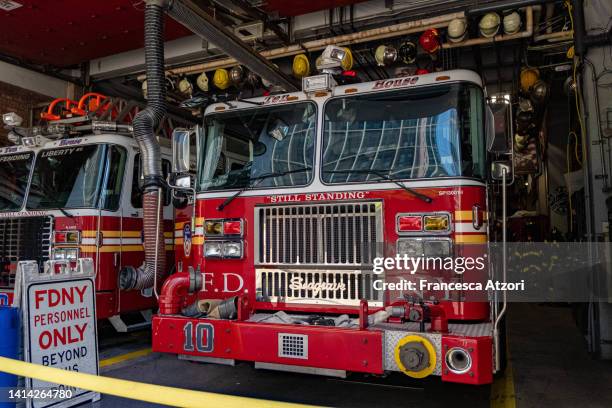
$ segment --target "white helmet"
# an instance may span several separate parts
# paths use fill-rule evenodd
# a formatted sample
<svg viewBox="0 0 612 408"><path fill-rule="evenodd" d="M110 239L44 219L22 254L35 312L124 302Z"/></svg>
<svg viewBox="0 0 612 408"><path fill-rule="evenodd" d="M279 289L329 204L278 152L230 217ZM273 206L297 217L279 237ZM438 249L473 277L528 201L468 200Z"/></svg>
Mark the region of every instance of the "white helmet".
<svg viewBox="0 0 612 408"><path fill-rule="evenodd" d="M454 18L449 24L447 30L447 37L450 42L460 42L464 40L466 36L467 32L467 23L465 19L461 18Z"/></svg>
<svg viewBox="0 0 612 408"><path fill-rule="evenodd" d="M179 81L178 86L179 91L183 94L187 95L191 95L193 91L193 86L189 80L185 77Z"/></svg>
<svg viewBox="0 0 612 408"><path fill-rule="evenodd" d="M499 29L500 23L500 16L496 13L486 13L482 18L479 23L480 34L484 37L489 38L494 37L497 33Z"/></svg>
<svg viewBox="0 0 612 408"><path fill-rule="evenodd" d="M504 16L503 21L503 30L505 34L509 35L516 34L520 30L521 24L521 18L518 12L514 11Z"/></svg>
<svg viewBox="0 0 612 408"><path fill-rule="evenodd" d="M203 72L197 77L196 82L198 88L204 92L208 92L209 90L209 81L207 76L205 72Z"/></svg>

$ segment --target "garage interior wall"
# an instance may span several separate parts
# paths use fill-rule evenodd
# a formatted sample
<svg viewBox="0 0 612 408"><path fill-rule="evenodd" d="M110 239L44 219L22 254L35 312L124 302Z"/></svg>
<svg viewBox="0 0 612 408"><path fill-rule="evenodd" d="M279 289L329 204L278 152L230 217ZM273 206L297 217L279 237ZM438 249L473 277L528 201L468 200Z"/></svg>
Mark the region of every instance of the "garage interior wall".
<svg viewBox="0 0 612 408"><path fill-rule="evenodd" d="M594 241L609 241L610 237L609 227L610 217L609 213L612 209L611 188L612 183L610 171L612 162L610 139L612 131L612 45L603 47L593 47L588 50L586 57L592 64L595 70L596 81L593 81L593 72L591 67L587 62L583 76L583 96L585 109L588 114L585 125L591 142L584 145L589 147L589 172L585 177L591 179L592 186L591 197L593 215L591 236ZM612 359L612 303L599 303L597 309L593 311L594 319L599 321L599 336L594 337L601 349L601 357L605 359ZM587 32L594 34L599 34L612 24L609 18L612 13L612 3L608 1L590 1L585 3L585 20ZM609 281L600 284L606 284L608 288L612 287L612 275L609 270L606 276ZM599 107L596 106L595 91L599 100ZM596 120L598 114L600 121Z"/></svg>
<svg viewBox="0 0 612 408"><path fill-rule="evenodd" d="M24 119L23 126L31 126L36 124L31 123L31 113L32 109L43 103L49 102L54 98L0 81L0 113L15 112ZM8 131L2 126L0 129L0 146L4 146L9 144L7 137Z"/></svg>

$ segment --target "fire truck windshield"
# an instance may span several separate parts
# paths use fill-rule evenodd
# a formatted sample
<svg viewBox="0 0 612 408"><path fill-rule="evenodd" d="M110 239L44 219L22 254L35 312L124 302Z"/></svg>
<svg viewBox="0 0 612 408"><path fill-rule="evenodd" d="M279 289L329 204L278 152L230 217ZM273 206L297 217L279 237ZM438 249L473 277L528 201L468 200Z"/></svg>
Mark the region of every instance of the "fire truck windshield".
<svg viewBox="0 0 612 408"><path fill-rule="evenodd" d="M27 152L25 153L20 153L0 156L0 211L13 211L18 210L22 207L30 173L33 157L33 152Z"/></svg>
<svg viewBox="0 0 612 408"><path fill-rule="evenodd" d="M445 177L485 177L485 156L483 134L483 93L478 86L466 84L448 84L390 92L373 93L333 99L326 104L324 115L324 141L321 179L327 183L372 182L380 180L380 173L394 180ZM375 169L378 174L366 170Z"/></svg>
<svg viewBox="0 0 612 408"><path fill-rule="evenodd" d="M311 180L314 155L314 144L316 132L316 107L312 102L260 107L233 112L209 115L206 119L207 132L205 144L205 155L200 173L199 190L223 190L268 187L295 186L308 184Z"/></svg>
<svg viewBox="0 0 612 408"><path fill-rule="evenodd" d="M116 207L118 202L115 196L119 197L120 182L122 178L125 155L124 149L102 144L74 146L53 149L43 150L37 155L26 207L32 209L98 208L99 201L103 201L103 208ZM107 185L103 190L103 184Z"/></svg>

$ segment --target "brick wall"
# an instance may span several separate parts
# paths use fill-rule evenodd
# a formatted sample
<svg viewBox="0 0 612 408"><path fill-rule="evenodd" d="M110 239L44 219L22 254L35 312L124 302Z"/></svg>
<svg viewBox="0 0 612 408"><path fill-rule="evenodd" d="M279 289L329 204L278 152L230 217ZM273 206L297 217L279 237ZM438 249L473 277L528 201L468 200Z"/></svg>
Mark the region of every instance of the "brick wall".
<svg viewBox="0 0 612 408"><path fill-rule="evenodd" d="M29 122L30 116L30 110L38 104L51 101L53 98L34 92L6 83L0 81L0 114L11 112L15 112L24 119L23 126L32 126ZM8 132L4 127L4 124L0 123L0 147L9 144L6 137Z"/></svg>

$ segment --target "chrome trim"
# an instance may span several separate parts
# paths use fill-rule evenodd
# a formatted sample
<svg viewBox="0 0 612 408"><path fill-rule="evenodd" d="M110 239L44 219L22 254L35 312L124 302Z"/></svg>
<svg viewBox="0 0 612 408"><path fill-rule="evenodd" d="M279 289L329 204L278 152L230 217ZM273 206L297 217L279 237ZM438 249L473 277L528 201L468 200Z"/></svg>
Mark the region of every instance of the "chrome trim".
<svg viewBox="0 0 612 408"><path fill-rule="evenodd" d="M81 231L79 230L60 230L58 231L54 231L51 237L52 241L51 241L54 246L64 246L68 245L68 246L72 245L73 246L81 244L82 240ZM76 233L77 235L77 241L75 242L56 242L55 239L55 233Z"/></svg>
<svg viewBox="0 0 612 408"><path fill-rule="evenodd" d="M459 375L464 374L471 370L472 366L472 358L468 350L458 347L453 347L447 351L445 357L445 363L449 371L455 374ZM466 366L462 369L455 367L452 358L454 354L461 354L466 361Z"/></svg>
<svg viewBox="0 0 612 408"><path fill-rule="evenodd" d="M401 213L397 213L395 217L395 229L399 236L408 236L445 235L449 235L453 233L454 229L453 219L451 213L446 211L437 211L433 212L419 212ZM437 215L447 215L449 222L449 227L447 230L439 231L429 231L425 230L425 216L435 216ZM422 231L417 231L401 232L399 229L399 216L420 216L422 219Z"/></svg>
<svg viewBox="0 0 612 408"><path fill-rule="evenodd" d="M204 220L204 222L202 226L203 230L205 236L211 239L217 239L238 238L244 236L244 220L237 218L215 218L213 219L208 219ZM224 234L224 224L228 221L240 221L240 234ZM206 232L206 222L219 222L222 226L220 234L210 234Z"/></svg>
<svg viewBox="0 0 612 408"><path fill-rule="evenodd" d="M454 243L451 238L435 236L411 236L413 237L406 236L402 236L397 239L396 244L396 254L399 254L398 247L400 242L403 242L411 240L419 241L423 242L428 241L445 241L449 242L449 256L453 256L454 252ZM423 252L423 254L419 256L426 256Z"/></svg>
<svg viewBox="0 0 612 408"><path fill-rule="evenodd" d="M244 242L241 240L229 240L209 240L204 242L203 254L206 259L217 259L215 260L224 259L232 259L236 260L244 258ZM239 243L241 248L241 253L240 257L226 256L223 254L224 248L225 243ZM211 244L220 244L220 251L221 251L219 256L206 256L206 246Z"/></svg>

